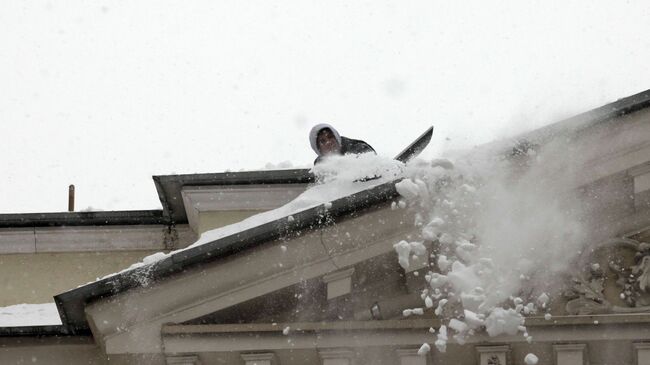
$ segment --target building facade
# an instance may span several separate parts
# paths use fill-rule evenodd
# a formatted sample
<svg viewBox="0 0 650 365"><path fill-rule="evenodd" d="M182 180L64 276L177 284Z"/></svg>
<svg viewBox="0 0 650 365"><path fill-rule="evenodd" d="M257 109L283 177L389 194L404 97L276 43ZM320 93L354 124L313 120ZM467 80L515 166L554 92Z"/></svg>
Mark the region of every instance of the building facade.
<svg viewBox="0 0 650 365"><path fill-rule="evenodd" d="M650 364L650 180L650 90L518 137L517 144L481 146L481 153L497 153L513 160L513 177L524 173L531 150L548 149L561 152L562 161L549 161L548 173L558 177L570 171L574 177L564 190L581 201L588 214L589 244L582 249L572 268L561 279L564 286L550 297L550 316L531 315L524 321L532 342L520 334L491 337L480 331L460 344L450 339L445 352L435 351L417 354L423 342L432 343L443 322L428 308L422 316L404 316L403 309L423 306L420 294L427 284L422 278L436 265L425 258L403 269L392 246L402 238L418 236L413 209L393 209L400 198L393 182L378 185L353 195L238 231L204 244L173 253L154 263L98 280L92 277L118 271L152 251L186 248L201 232L280 206L297 196L314 180L307 170L296 170L154 177L164 208L151 224L107 224L88 218L81 229L71 224L73 216L62 216L63 223L53 229L30 221L31 226L6 223L1 234L3 247L28 250L24 253L13 252L2 255L12 261L10 254L37 256L54 247L69 250L70 261L59 260L70 275L47 292L53 295L61 317L61 326L4 327L0 331L0 363L97 364L237 364L241 365L464 364L524 364L526 355L533 352L542 364ZM98 252L105 248L107 258L120 252L140 251L78 278L72 272L85 270L73 262L86 260L85 252ZM100 254L84 265L97 266L109 260ZM423 242L428 252L436 251L436 239ZM47 273L41 273L38 282L48 283Z"/></svg>

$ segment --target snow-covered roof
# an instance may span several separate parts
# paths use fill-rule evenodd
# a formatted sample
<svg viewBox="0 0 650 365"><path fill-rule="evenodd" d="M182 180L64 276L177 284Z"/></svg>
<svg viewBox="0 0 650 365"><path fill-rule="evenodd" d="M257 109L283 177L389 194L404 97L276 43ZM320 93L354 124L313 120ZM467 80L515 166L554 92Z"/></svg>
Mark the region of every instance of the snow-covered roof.
<svg viewBox="0 0 650 365"><path fill-rule="evenodd" d="M88 327L84 312L86 303L143 285L138 276L146 271L146 276L154 281L182 271L189 266L211 261L293 233L316 228L338 220L384 202L398 195L395 186L395 181L387 181L333 200L297 211L285 211L279 216L268 216L266 220L252 220L253 224L240 226L236 229L224 230L199 244L163 257L156 257L156 265L144 265L55 296L55 301L61 315L62 323L72 332L85 332ZM552 132L556 134L557 128L566 128L572 131L622 115L628 114L650 106L650 89L578 116L569 120L552 125L530 134L542 136ZM310 173L303 170L295 170L297 175L292 178L297 182L304 183L314 180ZM243 175L229 176L223 175L226 183L246 183ZM285 177L286 172L291 170L285 170L280 175ZM258 174L260 178L269 171ZM174 209L167 205L166 209Z"/></svg>
<svg viewBox="0 0 650 365"><path fill-rule="evenodd" d="M55 301L62 315L62 321L73 331L85 331L88 327L83 308L88 302L133 288L142 286L142 277L146 276L149 280L155 281L182 271L187 267L221 258L278 238L330 224L339 220L348 215L357 213L362 210L379 204L397 196L394 181L391 181L327 202L274 219L251 227L222 236L223 232L214 233L217 238L188 248L163 257L156 257L156 265L144 265L117 274L55 296Z"/></svg>
<svg viewBox="0 0 650 365"><path fill-rule="evenodd" d="M0 327L42 326L53 326L62 324L55 303L45 303L43 304L20 304L4 307L0 307Z"/></svg>

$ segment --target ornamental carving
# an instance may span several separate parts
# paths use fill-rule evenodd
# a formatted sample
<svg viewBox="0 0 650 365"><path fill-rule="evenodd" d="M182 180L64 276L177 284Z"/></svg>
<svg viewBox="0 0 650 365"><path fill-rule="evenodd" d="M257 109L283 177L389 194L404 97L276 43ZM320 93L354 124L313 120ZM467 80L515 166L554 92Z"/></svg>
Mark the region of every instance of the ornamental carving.
<svg viewBox="0 0 650 365"><path fill-rule="evenodd" d="M629 239L623 238L609 242L594 252L593 261L584 272L573 277L568 290L563 294L568 300L565 307L568 314L579 314L577 315L616 313L633 313L650 312L650 244Z"/></svg>

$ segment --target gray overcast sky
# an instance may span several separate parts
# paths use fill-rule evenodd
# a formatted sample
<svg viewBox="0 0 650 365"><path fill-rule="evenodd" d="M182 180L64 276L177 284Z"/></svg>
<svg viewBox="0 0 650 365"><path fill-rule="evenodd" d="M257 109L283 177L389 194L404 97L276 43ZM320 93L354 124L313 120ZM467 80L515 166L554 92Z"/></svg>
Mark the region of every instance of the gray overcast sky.
<svg viewBox="0 0 650 365"><path fill-rule="evenodd" d="M296 166L309 165L314 157L307 139L308 130L317 122L331 122L346 136L365 139L381 154L394 155L430 124L436 125L435 137L425 156L432 157L448 148L462 148L540 126L650 88L650 4L646 1L304 1L0 1L0 151L2 171L0 182L0 213L65 211L68 183L77 185L77 207L110 210L160 208L151 175L254 169L289 160Z"/></svg>

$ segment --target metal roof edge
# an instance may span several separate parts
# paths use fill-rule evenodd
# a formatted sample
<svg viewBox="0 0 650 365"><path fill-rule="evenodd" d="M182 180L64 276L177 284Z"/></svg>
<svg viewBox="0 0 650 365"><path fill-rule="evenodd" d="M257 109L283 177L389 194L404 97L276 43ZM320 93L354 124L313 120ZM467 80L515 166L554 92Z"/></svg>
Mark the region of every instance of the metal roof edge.
<svg viewBox="0 0 650 365"><path fill-rule="evenodd" d="M38 325L36 326L28 326L6 327L0 327L0 337L52 337L75 336L86 336L91 337L91 333L89 330L85 331L81 330L74 333L70 332L67 326L61 325Z"/></svg>
<svg viewBox="0 0 650 365"><path fill-rule="evenodd" d="M81 212L30 213L0 214L0 228L42 227L65 226L94 226L117 225L140 225L161 224L166 225L170 222L163 215L161 210L135 210L131 211L105 211Z"/></svg>
<svg viewBox="0 0 650 365"><path fill-rule="evenodd" d="M162 183L170 181L181 182L185 185L227 185L250 184L267 184L290 183L306 183L313 182L314 178L309 169L285 169L283 170L262 170L214 173L185 174L169 175L154 175L153 177Z"/></svg>

